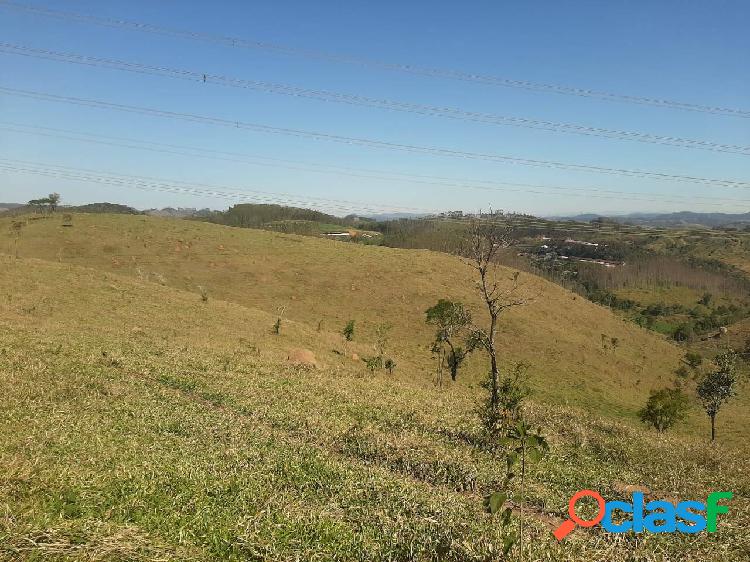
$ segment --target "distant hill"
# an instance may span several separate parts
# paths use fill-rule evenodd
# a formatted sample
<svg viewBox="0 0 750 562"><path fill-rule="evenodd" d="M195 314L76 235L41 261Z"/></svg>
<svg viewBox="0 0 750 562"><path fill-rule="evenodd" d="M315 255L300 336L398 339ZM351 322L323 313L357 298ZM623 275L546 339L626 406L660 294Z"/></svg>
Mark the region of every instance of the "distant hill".
<svg viewBox="0 0 750 562"><path fill-rule="evenodd" d="M100 203L94 203L77 206L64 207L64 209L78 212L91 213L101 213L124 214L138 215L144 213L134 208L120 204L102 202Z"/></svg>
<svg viewBox="0 0 750 562"><path fill-rule="evenodd" d="M25 206L24 204L14 203L0 203L0 212L4 212L10 210Z"/></svg>
<svg viewBox="0 0 750 562"><path fill-rule="evenodd" d="M589 222L600 219L626 224L645 226L670 227L700 226L709 228L726 227L735 227L742 228L750 225L750 213L735 214L723 213L702 213L686 211L670 213L634 213L626 215L614 215L582 214L564 217L549 217L559 220L571 220L579 222Z"/></svg>
<svg viewBox="0 0 750 562"><path fill-rule="evenodd" d="M239 204L231 207L226 211L214 211L197 217L208 222L230 226L250 228L260 228L270 223L277 223L281 221L303 221L316 222L342 226L351 226L355 219L343 218L314 210L270 204Z"/></svg>
<svg viewBox="0 0 750 562"><path fill-rule="evenodd" d="M198 216L209 216L214 212L210 209L206 208L202 209L177 207L179 208L168 207L160 209L148 209L143 212L146 214L152 216L156 216L178 218L186 218Z"/></svg>

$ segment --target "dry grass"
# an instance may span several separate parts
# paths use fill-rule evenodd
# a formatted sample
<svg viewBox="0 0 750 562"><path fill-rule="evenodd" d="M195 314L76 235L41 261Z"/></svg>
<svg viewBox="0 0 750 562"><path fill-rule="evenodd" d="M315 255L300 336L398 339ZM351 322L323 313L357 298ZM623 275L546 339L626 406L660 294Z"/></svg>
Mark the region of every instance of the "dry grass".
<svg viewBox="0 0 750 562"><path fill-rule="evenodd" d="M63 228L56 219L36 221L25 228L19 246L21 255L88 266L195 293L204 286L212 298L274 314L279 306L287 306L284 317L337 334L349 319L357 320L357 341L373 343L375 326L384 321L394 325L390 351L397 359L400 375L420 384L432 385L431 330L424 322L424 310L441 298L464 300L480 318L482 314L470 270L453 257L433 252L372 247L252 230L245 230L187 221L128 216L76 215L73 228ZM512 312L503 322L498 342L504 362L527 361L535 388L544 398L558 403L580 405L608 415L628 416L644 402L650 389L670 383L682 351L656 335L615 317L607 310L537 278L524 276L527 293L539 296L532 305ZM475 358L459 384L476 384L484 377L485 359ZM619 339L617 350L603 350L601 334ZM0 220L0 234L8 231ZM513 272L504 269L506 278Z"/></svg>
<svg viewBox="0 0 750 562"><path fill-rule="evenodd" d="M0 271L0 391L4 405L0 415L0 558L102 560L498 560L502 531L482 507L482 495L498 488L505 462L473 444L481 437L477 419L479 359L465 381L438 392L423 364L430 332L422 324L422 311L441 295L469 299L467 288L447 290L466 275L454 259L429 252L405 252L174 221L75 216L75 228L88 234L63 234L88 268L52 257L56 225L47 220L28 226L21 253L55 261L3 258ZM503 347L505 355L532 361L539 390L526 415L549 436L553 452L534 469L524 503L533 514L529 555L532 560L742 560L750 551L746 531L750 518L750 467L746 450L680 434L658 436L635 425L632 410L646 392L630 383L640 363L643 388L666 377L681 350L552 285L531 280L545 291L537 303L508 321ZM596 488L608 497L618 497L619 482L649 486L659 496L697 500L719 488L736 492L731 511L715 536L649 535L637 538L582 531L558 546L548 528L565 514L567 498L580 488ZM369 374L362 363L346 356L338 331L351 316L365 331L345 352L371 353L371 327L382 318L400 326L392 339L400 374ZM175 235L184 228L204 245L222 244L228 255L212 270L197 251L189 258L171 256ZM120 246L148 235L152 259L113 265L112 255L86 249L88 244ZM290 348L312 349L322 368L302 369L285 362ZM289 306L281 336L270 333L279 302ZM621 339L616 350L600 349L603 330ZM274 281L260 285L242 282L256 261L255 274ZM182 276L210 288L208 303ZM393 274L392 284L375 272L380 264ZM720 426L720 435L729 434L729 415ZM316 330L321 311L326 311L324 330ZM137 268L163 277L138 276Z"/></svg>

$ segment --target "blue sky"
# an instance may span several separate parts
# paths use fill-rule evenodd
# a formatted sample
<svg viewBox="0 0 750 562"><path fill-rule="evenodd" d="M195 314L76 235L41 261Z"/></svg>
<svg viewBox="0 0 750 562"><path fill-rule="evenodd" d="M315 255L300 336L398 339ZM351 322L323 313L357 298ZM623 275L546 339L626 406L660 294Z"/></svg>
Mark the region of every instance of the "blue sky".
<svg viewBox="0 0 750 562"><path fill-rule="evenodd" d="M750 5L743 1L681 1L473 2L200 2L171 0L115 2L38 0L34 5L84 14L133 20L161 26L248 39L347 56L715 106L750 110L750 33ZM263 165L101 145L0 129L1 158L218 186L229 189L280 194L275 199L291 202L347 201L329 209L339 214L359 209L416 210L497 208L539 214L688 210L750 212L750 190L738 189L376 149L1 95L0 121L183 146L268 159L285 159L299 164ZM0 86L373 140L552 161L750 182L750 156L454 120L36 59L0 53ZM422 76L376 68L105 27L3 8L0 2L0 32L5 43L357 95L503 115L750 146L750 118L685 111ZM108 200L142 208L168 206L225 207L230 201L206 195L140 190L0 170L0 201L23 201L57 190L68 204ZM450 178L448 182L410 182L369 172L355 176L311 171L321 165ZM571 191L505 186L504 182L577 188ZM622 192L626 196L581 188Z"/></svg>

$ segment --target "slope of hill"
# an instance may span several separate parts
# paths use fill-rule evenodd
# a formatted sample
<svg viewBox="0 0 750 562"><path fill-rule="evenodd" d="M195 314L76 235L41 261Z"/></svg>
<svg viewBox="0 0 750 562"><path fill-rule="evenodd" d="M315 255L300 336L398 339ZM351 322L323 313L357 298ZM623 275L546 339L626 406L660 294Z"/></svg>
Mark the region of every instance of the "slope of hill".
<svg viewBox="0 0 750 562"><path fill-rule="evenodd" d="M365 375L360 364L330 351L338 338L303 324L288 323L277 337L268 329L274 315L213 297L204 303L196 294L124 274L76 265L0 256L0 282L6 293L0 301L0 391L3 396L0 429L0 506L0 559L171 560L429 560L476 561L501 558L502 527L484 511L482 497L498 488L504 479L505 461L471 444L480 431L473 413L479 389L458 385L447 392L383 374ZM747 551L749 457L724 446L707 447L704 440L654 434L574 408L534 404L527 406L529 421L545 428L552 453L530 471L525 503L528 559L560 560L740 560ZM553 539L550 530L564 519L569 496L582 487L599 490L607 497L622 497L624 483L649 487L651 497L701 499L717 488L719 483L737 494L715 540L696 535L644 535L634 542L594 530L576 532L562 544ZM289 345L313 348L324 364L319 370L294 367L283 360ZM119 216L111 225L128 228Z"/></svg>
<svg viewBox="0 0 750 562"><path fill-rule="evenodd" d="M356 320L356 341L372 346L378 324L389 323L393 326L387 352L398 362L397 377L429 388L434 384L434 359L429 352L434 330L424 324L424 311L440 298L462 299L480 320L484 313L477 298L472 271L455 257L433 252L361 246L262 231L231 228L198 222L147 217L76 215L73 227L63 228L55 218L30 222L23 231L18 245L19 255L93 267L162 284L198 294L200 286L213 298L260 310L273 315L283 307L284 318L337 334L349 319ZM670 384L684 351L662 337L611 315L609 310L589 302L556 285L528 275L522 275L524 292L535 299L529 306L513 310L501 323L498 345L505 369L515 362L527 362L532 383L539 398L559 404L579 405L593 412L632 420L652 389ZM457 385L475 386L485 378L486 359L478 353L472 356ZM748 425L748 416L740 414L736 424L723 430L731 438L738 438ZM687 430L703 431L704 421L697 412ZM502 269L502 275L509 278L513 271ZM9 236L7 228L0 227L3 237Z"/></svg>

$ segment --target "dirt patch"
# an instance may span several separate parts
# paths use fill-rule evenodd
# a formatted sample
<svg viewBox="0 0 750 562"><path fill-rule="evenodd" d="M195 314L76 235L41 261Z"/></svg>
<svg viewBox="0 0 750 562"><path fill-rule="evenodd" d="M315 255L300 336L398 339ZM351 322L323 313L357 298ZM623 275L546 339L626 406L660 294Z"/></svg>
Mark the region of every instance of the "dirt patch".
<svg viewBox="0 0 750 562"><path fill-rule="evenodd" d="M293 365L319 368L320 366L313 352L309 350L300 348L290 350L286 360Z"/></svg>

